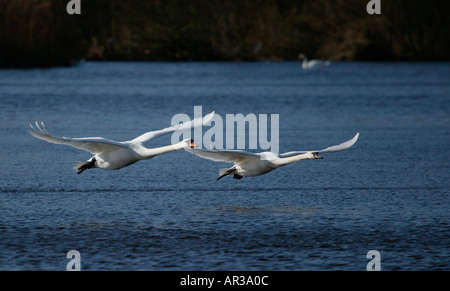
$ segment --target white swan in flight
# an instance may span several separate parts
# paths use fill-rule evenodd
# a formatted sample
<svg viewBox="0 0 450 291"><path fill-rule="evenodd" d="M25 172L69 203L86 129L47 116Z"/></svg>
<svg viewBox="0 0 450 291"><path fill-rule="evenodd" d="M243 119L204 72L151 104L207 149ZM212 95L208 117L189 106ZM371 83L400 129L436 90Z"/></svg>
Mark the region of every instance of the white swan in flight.
<svg viewBox="0 0 450 291"><path fill-rule="evenodd" d="M299 58L300 61L302 61L302 69L307 69L318 68L326 66L327 66L331 63L328 61L318 60L312 59L314 60L308 60L305 54L299 54L298 58Z"/></svg>
<svg viewBox="0 0 450 291"><path fill-rule="evenodd" d="M95 155L86 162L77 162L74 167L78 174L82 173L85 169L96 168L111 170L116 170L130 165L140 160L149 159L158 155L195 146L191 139L186 139L176 144L155 148L146 148L143 144L161 136L175 132L185 130L204 125L210 122L214 115L214 111L201 118L201 117L185 123L159 130L148 132L139 136L132 140L121 142L111 140L100 137L87 137L83 138L55 137L49 134L46 129L42 121L40 126L36 120L36 127L31 126L32 130L28 130L33 136L51 143L68 145L78 149L87 151Z"/></svg>
<svg viewBox="0 0 450 291"><path fill-rule="evenodd" d="M198 156L210 160L222 162L234 163L233 167L224 169L220 169L218 180L225 176L233 174L235 179L240 179L243 177L252 177L265 174L277 168L296 162L309 159L323 159L318 153L325 153L342 151L347 149L354 145L359 136L359 132L351 139L341 144L329 147L322 150L314 151L297 151L284 153L278 156L271 152L252 153L236 150L206 150L189 148L185 148L185 150Z"/></svg>

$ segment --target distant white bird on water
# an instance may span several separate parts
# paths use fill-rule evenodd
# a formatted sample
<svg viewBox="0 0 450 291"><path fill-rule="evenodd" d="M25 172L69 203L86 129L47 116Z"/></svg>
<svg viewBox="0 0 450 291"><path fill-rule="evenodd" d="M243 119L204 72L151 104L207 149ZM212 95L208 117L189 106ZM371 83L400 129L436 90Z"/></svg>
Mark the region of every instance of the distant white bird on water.
<svg viewBox="0 0 450 291"><path fill-rule="evenodd" d="M318 60L314 59L312 60L308 60L305 54L301 53L298 57L301 62L302 60L302 69L309 69L318 68L326 66L327 66L331 63L328 61Z"/></svg>
<svg viewBox="0 0 450 291"><path fill-rule="evenodd" d="M185 130L204 125L210 122L214 115L214 111L201 118L201 117L185 123L159 130L147 132L130 141L119 142L99 137L86 137L82 138L56 137L49 134L46 129L42 121L40 125L37 121L34 128L30 123L32 130L28 130L33 136L51 143L68 145L78 149L87 151L95 155L86 162L77 162L74 167L78 174L82 173L85 169L96 168L111 170L116 170L130 165L140 160L150 159L155 156L170 152L192 147L195 145L191 139L186 139L176 144L155 148L146 148L143 144L161 136L175 132Z"/></svg>
<svg viewBox="0 0 450 291"><path fill-rule="evenodd" d="M230 168L220 169L218 180L227 175L232 175L236 179L240 179L243 177L252 177L265 174L277 168L299 161L311 159L323 159L318 153L325 153L342 151L347 149L354 145L359 137L359 132L351 139L341 144L329 147L322 150L314 151L297 151L284 153L278 156L271 152L252 153L236 150L205 150L201 149L185 148L185 150L200 157L214 161L234 163L234 166Z"/></svg>

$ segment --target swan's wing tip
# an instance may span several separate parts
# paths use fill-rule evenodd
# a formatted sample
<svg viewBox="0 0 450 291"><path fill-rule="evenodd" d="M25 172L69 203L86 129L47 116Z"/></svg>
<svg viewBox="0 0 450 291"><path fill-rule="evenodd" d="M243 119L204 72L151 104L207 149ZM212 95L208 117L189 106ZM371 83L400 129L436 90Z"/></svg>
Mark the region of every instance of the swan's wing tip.
<svg viewBox="0 0 450 291"><path fill-rule="evenodd" d="M355 144L359 137L359 132L357 132L355 136L351 139L345 142L338 145L332 146L322 150L318 151L319 153L336 152L345 150L351 147Z"/></svg>
<svg viewBox="0 0 450 291"><path fill-rule="evenodd" d="M31 132L39 132L39 128L40 129L38 121L35 121L33 126L33 123L30 123L29 125L31 129L32 130L28 129L28 130L31 134Z"/></svg>
<svg viewBox="0 0 450 291"><path fill-rule="evenodd" d="M28 131L31 133L35 133L39 134L50 135L47 131L45 125L43 121L40 122L36 121L34 122L35 126L31 123L29 125L31 129L32 130L28 129Z"/></svg>
<svg viewBox="0 0 450 291"><path fill-rule="evenodd" d="M354 143L352 144L356 143L357 139L358 140L360 134L358 131L353 138L350 140Z"/></svg>

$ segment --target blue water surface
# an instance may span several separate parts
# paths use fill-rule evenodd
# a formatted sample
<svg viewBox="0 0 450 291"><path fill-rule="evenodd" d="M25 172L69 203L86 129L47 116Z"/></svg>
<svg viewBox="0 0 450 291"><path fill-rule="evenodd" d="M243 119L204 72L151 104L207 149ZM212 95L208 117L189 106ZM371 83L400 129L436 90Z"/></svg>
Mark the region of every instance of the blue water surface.
<svg viewBox="0 0 450 291"><path fill-rule="evenodd" d="M132 62L83 62L75 67L0 71L0 270L66 270L67 252L74 249L81 253L81 270L366 270L368 250L381 252L381 270L450 270L449 204L450 188L450 63L385 63L335 62L323 69L302 71L298 62L188 62L184 63ZM99 136L120 141L129 140L145 132L168 127L174 114L183 113L193 117L195 106L201 106L204 114L213 110L225 120L226 114L279 114L279 152L319 149L346 141L360 131L360 138L353 148L343 152L324 154L324 159L295 163L262 176L238 180L227 177L217 181L218 170L230 165L202 159L182 150L137 163L117 171L88 170L79 175L71 168L75 162L90 159L90 154L70 147L47 143L29 136L27 129L34 120L44 121L50 134L73 137ZM162 146L171 143L170 134L154 141L148 146Z"/></svg>

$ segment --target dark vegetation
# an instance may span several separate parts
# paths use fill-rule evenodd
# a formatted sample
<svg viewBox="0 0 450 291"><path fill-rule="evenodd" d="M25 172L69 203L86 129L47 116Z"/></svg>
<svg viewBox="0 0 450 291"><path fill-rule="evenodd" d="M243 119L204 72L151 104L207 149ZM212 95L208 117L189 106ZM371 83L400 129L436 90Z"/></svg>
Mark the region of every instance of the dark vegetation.
<svg viewBox="0 0 450 291"><path fill-rule="evenodd" d="M99 60L221 60L229 61L242 60L295 60L301 51L310 57L337 60L419 60L429 61L450 59L450 18L446 16L450 10L450 0L381 0L381 15L368 15L366 11L367 0L148 0L81 0L81 15L68 15L66 11L67 0L0 0L0 67L21 67L67 65L82 59Z"/></svg>

